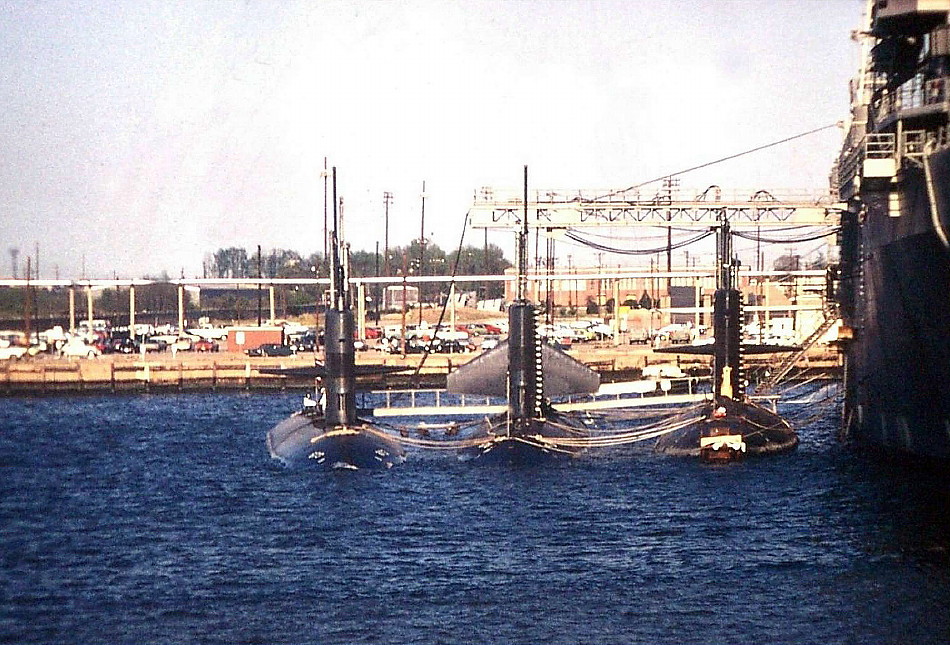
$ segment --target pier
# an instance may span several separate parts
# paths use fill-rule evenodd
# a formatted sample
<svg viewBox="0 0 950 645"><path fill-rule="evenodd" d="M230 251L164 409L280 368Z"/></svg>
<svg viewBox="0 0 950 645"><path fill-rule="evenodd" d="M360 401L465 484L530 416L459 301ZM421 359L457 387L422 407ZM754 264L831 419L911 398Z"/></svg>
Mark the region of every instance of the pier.
<svg viewBox="0 0 950 645"><path fill-rule="evenodd" d="M44 355L0 362L0 396L31 395L89 392L105 393L218 390L264 390L305 389L313 386L313 380L308 378L262 374L259 368L304 367L314 365L315 354L308 353L287 357L248 357L236 352L204 353L180 352L173 356L169 353L140 355L111 354L95 358L67 359ZM422 355L399 356L364 350L357 355L358 364L407 366L406 372L363 381L366 387L395 389L418 388L443 388L448 372L480 355L476 352L428 355L418 375L414 372L422 360ZM570 354L601 374L605 383L639 379L645 366L670 363L669 355L654 354L651 348L631 345L615 348L605 342L571 349ZM836 379L840 371L839 354L832 348L816 346L802 356L792 374ZM684 358L679 365L690 375L709 373L706 359ZM750 357L751 368L767 367L767 361Z"/></svg>

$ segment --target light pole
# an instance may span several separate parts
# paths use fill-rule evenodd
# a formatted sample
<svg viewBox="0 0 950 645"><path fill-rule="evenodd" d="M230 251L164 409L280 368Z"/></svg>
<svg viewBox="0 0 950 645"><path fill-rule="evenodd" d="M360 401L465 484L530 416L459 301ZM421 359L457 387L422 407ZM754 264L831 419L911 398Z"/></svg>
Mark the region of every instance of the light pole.
<svg viewBox="0 0 950 645"><path fill-rule="evenodd" d="M424 266L426 241L424 229L426 192L425 180L424 179L422 184L421 203L420 241L419 274L421 276L425 275ZM423 290L423 283L419 282L419 324L421 327L423 320L423 315L422 308L423 300L422 296Z"/></svg>
<svg viewBox="0 0 950 645"><path fill-rule="evenodd" d="M383 198L384 198L385 218L384 247L384 272L386 276L391 276L391 269L389 259L389 206L393 200L393 196L392 192L384 191Z"/></svg>

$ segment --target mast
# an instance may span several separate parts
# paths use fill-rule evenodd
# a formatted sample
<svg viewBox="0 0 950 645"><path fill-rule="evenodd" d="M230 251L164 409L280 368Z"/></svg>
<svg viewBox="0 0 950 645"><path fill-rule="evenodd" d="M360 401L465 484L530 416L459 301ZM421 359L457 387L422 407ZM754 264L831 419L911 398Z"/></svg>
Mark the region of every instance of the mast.
<svg viewBox="0 0 950 645"><path fill-rule="evenodd" d="M518 248L517 267L518 276L517 289L517 301L521 302L526 301L527 287L527 277L526 273L527 269L528 235L528 166L524 165L523 211L522 225L518 234L517 243Z"/></svg>

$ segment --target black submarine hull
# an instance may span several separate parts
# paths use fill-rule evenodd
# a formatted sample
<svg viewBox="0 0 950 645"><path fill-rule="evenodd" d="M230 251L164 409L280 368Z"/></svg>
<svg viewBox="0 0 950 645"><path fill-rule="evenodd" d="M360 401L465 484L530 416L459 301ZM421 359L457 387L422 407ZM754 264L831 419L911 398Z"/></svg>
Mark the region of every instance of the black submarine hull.
<svg viewBox="0 0 950 645"><path fill-rule="evenodd" d="M799 442L797 434L787 421L772 411L747 401L727 401L721 400L717 403L711 403L705 408L702 420L659 438L655 446L656 451L667 455L697 458L703 456L701 442L702 438L740 436L744 445L744 456L757 457L785 453L794 450ZM724 414L717 415L717 410L724 410Z"/></svg>
<svg viewBox="0 0 950 645"><path fill-rule="evenodd" d="M525 428L514 428L515 432L507 432L509 420L505 414L486 419L479 431L485 434L485 441L473 447L462 450L459 456L463 461L474 461L482 464L512 466L530 466L576 458L583 450L576 447L559 444L558 439L588 436L586 428L571 419L548 408L550 412L545 419L532 419Z"/></svg>
<svg viewBox="0 0 950 645"><path fill-rule="evenodd" d="M323 415L311 415L301 412L293 415L282 421L267 433L267 447L272 458L287 466L304 465L326 470L357 469L385 470L406 460L404 450L396 440L362 422L354 425L326 427Z"/></svg>

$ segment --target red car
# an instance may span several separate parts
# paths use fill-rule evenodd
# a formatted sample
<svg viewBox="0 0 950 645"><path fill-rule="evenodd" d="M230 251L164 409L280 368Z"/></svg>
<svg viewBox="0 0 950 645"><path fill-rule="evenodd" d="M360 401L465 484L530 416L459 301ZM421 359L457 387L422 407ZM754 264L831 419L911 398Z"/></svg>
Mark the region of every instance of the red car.
<svg viewBox="0 0 950 645"><path fill-rule="evenodd" d="M377 327L368 327L365 329L366 339L378 339L382 337L382 330Z"/></svg>
<svg viewBox="0 0 950 645"><path fill-rule="evenodd" d="M217 342L209 339L201 339L196 341L192 345L192 350L198 352L215 352L219 351L219 346Z"/></svg>

